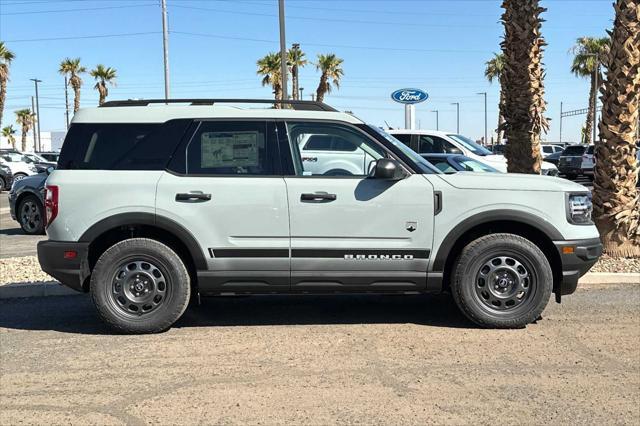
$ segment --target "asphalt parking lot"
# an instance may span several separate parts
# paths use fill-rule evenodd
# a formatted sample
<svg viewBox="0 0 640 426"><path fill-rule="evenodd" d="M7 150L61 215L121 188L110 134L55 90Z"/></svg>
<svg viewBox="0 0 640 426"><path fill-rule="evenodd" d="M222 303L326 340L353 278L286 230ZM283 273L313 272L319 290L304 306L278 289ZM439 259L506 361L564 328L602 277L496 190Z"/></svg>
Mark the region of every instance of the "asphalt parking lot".
<svg viewBox="0 0 640 426"><path fill-rule="evenodd" d="M473 424L639 424L640 416L640 286L585 287L559 305L550 303L541 320L521 330L481 330L464 320L448 297L402 296L285 297L205 298L202 306L190 308L174 328L163 334L140 336L112 336L97 319L87 296L0 300L1 377L0 396L0 424L238 424Z"/></svg>

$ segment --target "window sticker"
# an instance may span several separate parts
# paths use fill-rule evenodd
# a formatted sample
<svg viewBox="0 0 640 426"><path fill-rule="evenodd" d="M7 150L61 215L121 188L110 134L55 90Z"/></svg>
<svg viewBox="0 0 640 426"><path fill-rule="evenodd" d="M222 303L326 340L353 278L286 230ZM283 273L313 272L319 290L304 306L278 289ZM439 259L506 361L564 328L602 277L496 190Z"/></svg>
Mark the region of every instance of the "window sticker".
<svg viewBox="0 0 640 426"><path fill-rule="evenodd" d="M201 168L236 167L255 167L259 166L259 162L258 158L259 150L258 131L248 131L246 132L207 132L202 134L201 139Z"/></svg>

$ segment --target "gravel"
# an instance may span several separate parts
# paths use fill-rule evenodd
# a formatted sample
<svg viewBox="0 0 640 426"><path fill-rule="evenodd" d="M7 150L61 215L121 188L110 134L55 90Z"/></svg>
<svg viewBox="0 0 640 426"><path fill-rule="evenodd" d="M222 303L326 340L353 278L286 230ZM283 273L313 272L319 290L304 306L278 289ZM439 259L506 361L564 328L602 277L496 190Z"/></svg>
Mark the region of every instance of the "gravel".
<svg viewBox="0 0 640 426"><path fill-rule="evenodd" d="M41 270L36 256L28 256L26 257L20 257L0 259L0 285L11 283L23 283L46 282L54 279ZM614 258L604 255L589 272L629 273L640 273L640 259L620 258Z"/></svg>

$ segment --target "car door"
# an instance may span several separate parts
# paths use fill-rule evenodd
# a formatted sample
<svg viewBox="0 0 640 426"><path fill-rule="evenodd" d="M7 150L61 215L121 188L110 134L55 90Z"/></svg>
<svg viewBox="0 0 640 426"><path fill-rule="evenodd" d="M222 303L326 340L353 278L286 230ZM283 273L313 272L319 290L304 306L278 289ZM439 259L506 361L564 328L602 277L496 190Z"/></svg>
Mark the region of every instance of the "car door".
<svg viewBox="0 0 640 426"><path fill-rule="evenodd" d="M258 120L253 121L203 120L194 123L189 135L177 150L169 165L169 170L162 175L157 185L156 212L158 217L165 217L179 223L197 240L207 260L208 271L197 271L200 293L267 292L289 290L289 220L285 182L282 176L275 138L275 124Z"/></svg>
<svg viewBox="0 0 640 426"><path fill-rule="evenodd" d="M387 180L368 178L369 170L379 158L394 158L381 144L356 127L341 123L292 121L280 126L284 141L280 144L282 152L289 150L293 165L291 175L285 177L289 204L291 241L291 287L293 291L306 292L375 291L408 291L423 290L426 285L426 272L432 244L434 207L433 188L424 176L408 172L403 180ZM306 169L299 150L299 140L315 134L331 134L355 146L352 149L372 158L371 164L363 165L357 172L343 176L315 175Z"/></svg>

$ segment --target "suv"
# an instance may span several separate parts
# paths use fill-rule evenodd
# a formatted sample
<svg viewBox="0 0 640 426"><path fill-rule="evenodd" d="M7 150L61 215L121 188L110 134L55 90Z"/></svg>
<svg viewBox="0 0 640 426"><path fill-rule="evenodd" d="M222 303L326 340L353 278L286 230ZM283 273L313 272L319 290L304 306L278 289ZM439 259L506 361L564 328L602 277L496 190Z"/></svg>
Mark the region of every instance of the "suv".
<svg viewBox="0 0 640 426"><path fill-rule="evenodd" d="M538 319L553 292L559 298L575 291L579 279L602 254L598 231L591 221L590 192L582 185L552 177L490 173L443 174L410 149L382 130L321 103L305 101L274 101L287 109L225 107L230 100L175 100L109 101L100 107L78 110L64 142L58 166L47 179L45 201L48 240L38 243L38 258L43 270L73 289L90 293L99 316L117 331L129 333L159 332L168 328L184 313L191 296L254 294L398 293L403 294L451 292L462 313L483 327L518 328ZM317 135L334 138L352 146L344 152L372 159L343 175L326 174L319 155L313 170L299 146ZM244 100L237 103L275 103L267 100Z"/></svg>
<svg viewBox="0 0 640 426"><path fill-rule="evenodd" d="M497 155L483 146L462 135L448 132L428 130L390 129L389 133L419 154L429 154L452 153L462 154L497 169L502 172L507 172L507 159L502 155ZM554 176L558 175L558 170L553 164L543 161L541 162L541 174L545 175Z"/></svg>
<svg viewBox="0 0 640 426"><path fill-rule="evenodd" d="M594 145L573 145L566 148L562 153L559 159L558 167L559 171L569 179L574 179L578 176L593 176L593 170L595 162L594 155Z"/></svg>
<svg viewBox="0 0 640 426"><path fill-rule="evenodd" d="M564 149L562 146L550 144L542 144L540 147L542 157L545 158L550 155L557 153L561 153Z"/></svg>

